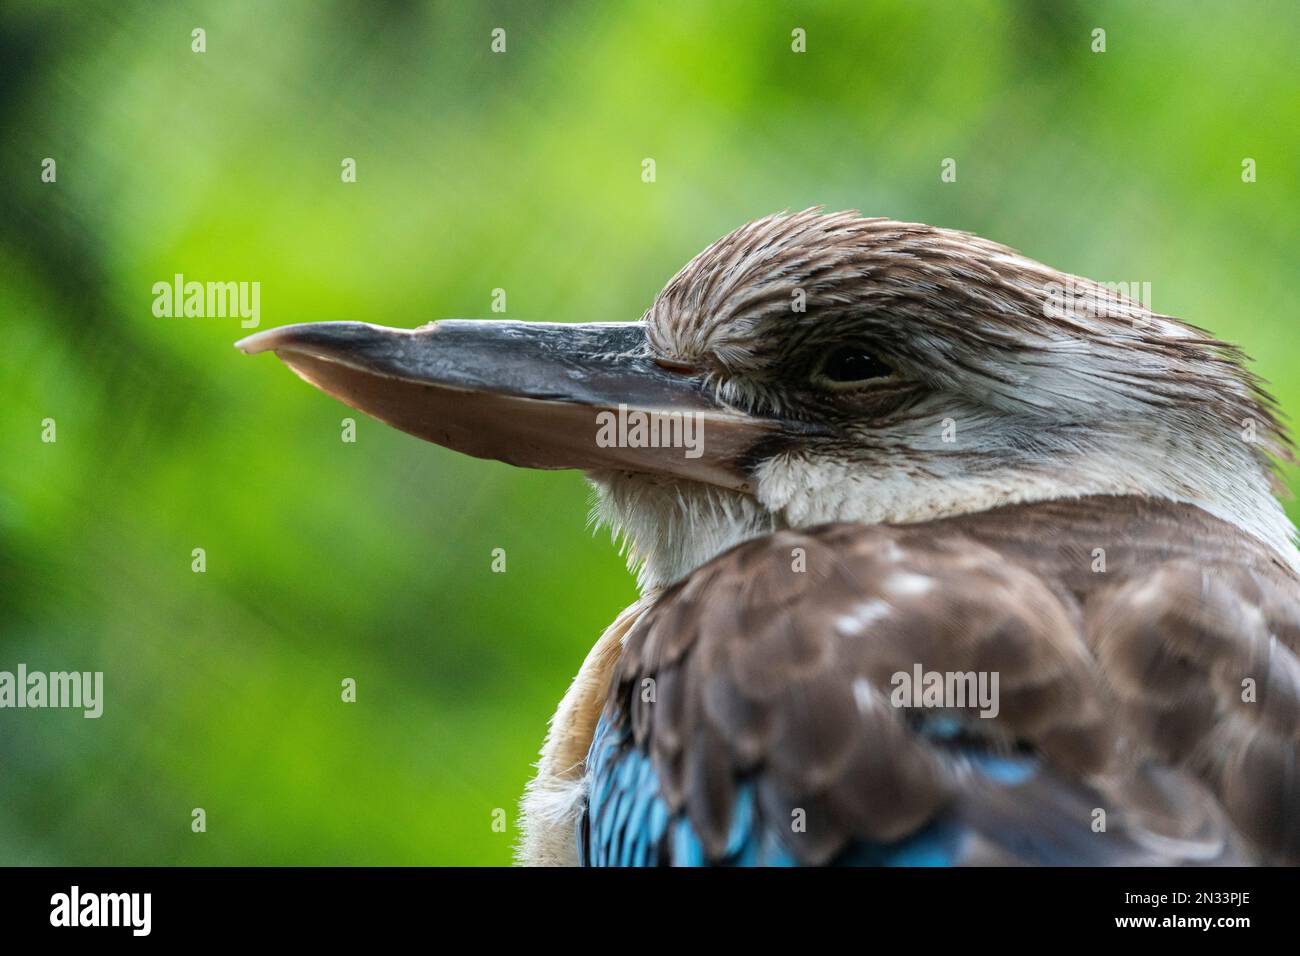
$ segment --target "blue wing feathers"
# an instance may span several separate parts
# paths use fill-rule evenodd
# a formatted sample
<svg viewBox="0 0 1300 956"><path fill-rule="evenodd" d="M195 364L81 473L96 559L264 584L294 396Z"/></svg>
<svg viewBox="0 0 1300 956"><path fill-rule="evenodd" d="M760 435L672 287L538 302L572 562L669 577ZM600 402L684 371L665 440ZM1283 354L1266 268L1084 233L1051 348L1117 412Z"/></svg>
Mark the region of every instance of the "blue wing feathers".
<svg viewBox="0 0 1300 956"><path fill-rule="evenodd" d="M580 832L579 858L585 866L705 866L709 862L702 842L684 814L674 814L660 794L658 777L649 756L633 745L626 724L605 714L599 721L588 758L589 789L585 817ZM887 844L858 842L843 850L832 863L838 866L949 866L959 861L966 833L954 819L938 819L901 841ZM798 861L772 825L759 818L754 785L747 781L739 783L723 860L715 862L725 866L795 866ZM1034 761L1029 758L983 755L963 758L971 768L997 783L1013 786L1034 774Z"/></svg>

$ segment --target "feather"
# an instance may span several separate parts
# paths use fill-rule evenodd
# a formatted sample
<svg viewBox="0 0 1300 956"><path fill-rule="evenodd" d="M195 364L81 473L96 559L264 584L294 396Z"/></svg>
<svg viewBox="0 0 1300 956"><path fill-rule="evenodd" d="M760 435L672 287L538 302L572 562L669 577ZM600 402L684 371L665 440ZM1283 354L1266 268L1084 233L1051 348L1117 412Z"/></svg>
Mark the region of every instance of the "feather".
<svg viewBox="0 0 1300 956"><path fill-rule="evenodd" d="M1300 690L1300 581L1259 541L1191 506L1133 498L1096 497L1004 508L911 526L832 525L777 533L733 548L664 593L630 628L589 760L588 832L639 847L633 854L587 850L588 861L631 859L697 865L785 858L802 864L879 863L1181 864L1300 861L1300 791L1295 770ZM891 699L898 676L919 666L928 672L999 675L997 716L981 717L974 706L900 707ZM1089 555L1093 544L1108 549L1109 570L1095 573ZM639 690L647 677L656 680L658 699L647 703ZM806 571L791 571L791 547L807 554ZM1243 681L1257 689L1252 702L1242 702Z"/></svg>

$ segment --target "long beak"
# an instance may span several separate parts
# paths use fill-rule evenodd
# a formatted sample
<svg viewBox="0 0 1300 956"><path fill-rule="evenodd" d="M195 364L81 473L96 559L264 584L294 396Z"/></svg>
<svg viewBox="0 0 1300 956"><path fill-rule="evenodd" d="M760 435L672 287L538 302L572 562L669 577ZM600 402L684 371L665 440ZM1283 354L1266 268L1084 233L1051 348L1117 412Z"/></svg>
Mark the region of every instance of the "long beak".
<svg viewBox="0 0 1300 956"><path fill-rule="evenodd" d="M354 322L307 323L262 331L235 344L248 355L271 350L304 380L362 412L418 437L467 454L531 468L630 471L690 479L745 492L752 490L752 464L810 429L802 424L754 417L718 403L701 376L651 360L641 323L574 325L512 322L445 320L410 331Z"/></svg>

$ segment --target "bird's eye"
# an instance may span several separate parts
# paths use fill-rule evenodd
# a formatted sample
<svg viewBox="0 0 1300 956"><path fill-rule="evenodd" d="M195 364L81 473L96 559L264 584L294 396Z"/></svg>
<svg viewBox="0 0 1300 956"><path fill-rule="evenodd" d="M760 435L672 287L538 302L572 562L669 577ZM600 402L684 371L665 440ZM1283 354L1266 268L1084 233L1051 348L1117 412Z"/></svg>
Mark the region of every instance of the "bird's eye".
<svg viewBox="0 0 1300 956"><path fill-rule="evenodd" d="M830 353L821 365L816 377L832 387L851 385L891 374L891 369L870 353L860 348L839 348Z"/></svg>

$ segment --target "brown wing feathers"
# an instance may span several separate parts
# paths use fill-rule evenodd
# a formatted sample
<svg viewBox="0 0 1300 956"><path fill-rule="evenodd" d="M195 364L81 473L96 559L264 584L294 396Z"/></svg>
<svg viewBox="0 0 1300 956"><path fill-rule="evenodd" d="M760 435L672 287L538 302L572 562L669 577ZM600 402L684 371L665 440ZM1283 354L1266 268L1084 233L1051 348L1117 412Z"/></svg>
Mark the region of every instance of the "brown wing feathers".
<svg viewBox="0 0 1300 956"><path fill-rule="evenodd" d="M1210 570L1181 560L1159 567L1148 576L1097 596L1088 619L1089 638L1121 701L1125 717L1155 757L1170 765L1189 767L1211 784L1231 817L1249 838L1288 859L1300 859L1300 776L1297 771L1297 733L1300 729L1300 665L1294 653L1294 601L1288 606L1274 586L1241 569ZM1275 635L1289 631L1290 645Z"/></svg>
<svg viewBox="0 0 1300 956"><path fill-rule="evenodd" d="M629 710L636 744L652 756L667 803L690 818L710 857L721 857L739 780L753 779L764 818L784 829L796 810L806 814L805 830L782 837L803 862L823 863L854 839L893 842L947 810L994 822L1015 813L1075 814L1065 825L1086 842L1093 803L1111 808L1117 822L1142 836L1135 852L1194 856L1224 842L1217 801L1263 856L1299 858L1296 755L1300 710L1296 582L1260 547L1196 509L1124 499L1085 499L1079 502L1018 506L967 518L903 527L841 525L777 534L733 549L666 593L628 634L610 707ZM995 720L965 720L988 746L1039 753L1047 772L1030 787L979 788L890 699L891 677L919 665L926 671L998 673L1000 712ZM1198 542L1209 563L1189 561L1190 535L1220 536ZM1111 548L1107 570L1095 571L1093 547ZM1054 782L1076 780L1085 788L1066 800ZM1242 699L1244 680L1258 688L1253 703Z"/></svg>

